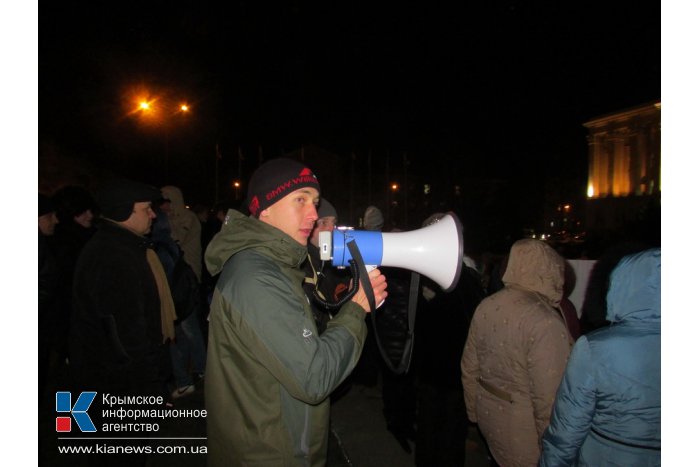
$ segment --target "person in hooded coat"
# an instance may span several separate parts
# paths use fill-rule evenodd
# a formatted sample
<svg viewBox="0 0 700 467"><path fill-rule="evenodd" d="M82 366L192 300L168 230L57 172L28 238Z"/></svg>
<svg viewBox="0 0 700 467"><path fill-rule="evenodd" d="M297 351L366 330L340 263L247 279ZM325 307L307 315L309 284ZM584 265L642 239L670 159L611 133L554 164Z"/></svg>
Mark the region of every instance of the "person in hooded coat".
<svg viewBox="0 0 700 467"><path fill-rule="evenodd" d="M564 280L564 260L547 244L538 240L525 239L515 242L511 249L503 280L505 288L481 301L473 317L461 363L462 381L469 420L478 424L497 463L503 466L535 466L540 455L540 439L548 424L552 405L571 347L571 339L558 306L562 297Z"/></svg>
<svg viewBox="0 0 700 467"><path fill-rule="evenodd" d="M167 213L169 222L171 227L171 233L172 237L184 253L185 262L191 267L200 282L201 282L202 273L201 224L197 215L186 207L182 192L178 187L172 186L165 186L161 188L162 197L166 201L161 205L161 209Z"/></svg>
<svg viewBox="0 0 700 467"><path fill-rule="evenodd" d="M660 349L661 305L660 300L661 250L656 248L623 258L613 272L607 299L607 318L612 324L580 338L574 347L557 395L550 425L543 438L543 450L539 466L579 465L584 466L618 465L631 466L660 466L661 425L660 376Z"/></svg>

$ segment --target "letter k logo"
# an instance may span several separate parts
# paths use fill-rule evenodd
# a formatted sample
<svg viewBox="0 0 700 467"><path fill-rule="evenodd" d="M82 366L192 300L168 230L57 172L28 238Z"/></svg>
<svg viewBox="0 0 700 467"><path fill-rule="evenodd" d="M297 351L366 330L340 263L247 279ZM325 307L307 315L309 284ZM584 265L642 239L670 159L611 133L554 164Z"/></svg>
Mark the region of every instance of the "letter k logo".
<svg viewBox="0 0 700 467"><path fill-rule="evenodd" d="M71 392L56 392L56 412L61 413L69 412L72 416L81 432L96 432L96 429L87 412L89 408L96 396L97 392L82 392L71 409ZM56 432L71 432L71 417L56 417Z"/></svg>

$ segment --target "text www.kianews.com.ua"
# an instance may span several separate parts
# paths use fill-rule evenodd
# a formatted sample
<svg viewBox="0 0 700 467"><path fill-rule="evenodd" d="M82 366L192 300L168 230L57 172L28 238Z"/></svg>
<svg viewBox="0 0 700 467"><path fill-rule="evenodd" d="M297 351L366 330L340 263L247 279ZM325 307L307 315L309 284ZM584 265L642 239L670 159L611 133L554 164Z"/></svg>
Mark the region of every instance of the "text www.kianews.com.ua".
<svg viewBox="0 0 700 467"><path fill-rule="evenodd" d="M89 443L91 444L73 445L61 445L57 446L59 454L147 454L207 454L207 449L206 445L195 446L173 445L146 446L142 445L117 445L102 443Z"/></svg>

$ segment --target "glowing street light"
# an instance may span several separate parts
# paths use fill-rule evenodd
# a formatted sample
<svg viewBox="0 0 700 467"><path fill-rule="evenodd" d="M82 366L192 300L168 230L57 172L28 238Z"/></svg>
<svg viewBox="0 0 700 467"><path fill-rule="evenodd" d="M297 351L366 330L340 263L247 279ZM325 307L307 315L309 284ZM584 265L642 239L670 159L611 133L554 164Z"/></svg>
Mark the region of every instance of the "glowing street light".
<svg viewBox="0 0 700 467"><path fill-rule="evenodd" d="M192 108L182 95L176 96L177 91L165 89L156 90L147 88L142 85L127 89L123 96L123 105L127 115L132 117L145 128L158 133L164 138L165 154L165 174L169 175L170 155L170 134L175 131L181 123L191 118Z"/></svg>

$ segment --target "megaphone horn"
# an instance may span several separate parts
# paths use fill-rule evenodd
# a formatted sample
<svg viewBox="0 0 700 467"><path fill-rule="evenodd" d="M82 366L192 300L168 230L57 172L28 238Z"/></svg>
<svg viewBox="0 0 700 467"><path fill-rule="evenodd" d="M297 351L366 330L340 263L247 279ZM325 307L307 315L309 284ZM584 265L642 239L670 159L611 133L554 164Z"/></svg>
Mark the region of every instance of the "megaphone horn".
<svg viewBox="0 0 700 467"><path fill-rule="evenodd" d="M458 283L462 267L463 255L462 224L454 213L448 212L445 216L428 226L409 232L386 233L370 231L350 230L335 230L331 232L320 232L319 243L321 259L327 261L332 259L333 266L348 266L351 258L347 245L350 241L355 240L366 265L399 267L417 272L431 279L447 292L453 290Z"/></svg>

